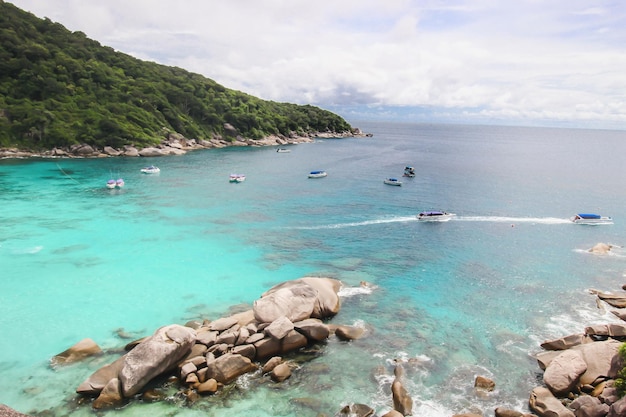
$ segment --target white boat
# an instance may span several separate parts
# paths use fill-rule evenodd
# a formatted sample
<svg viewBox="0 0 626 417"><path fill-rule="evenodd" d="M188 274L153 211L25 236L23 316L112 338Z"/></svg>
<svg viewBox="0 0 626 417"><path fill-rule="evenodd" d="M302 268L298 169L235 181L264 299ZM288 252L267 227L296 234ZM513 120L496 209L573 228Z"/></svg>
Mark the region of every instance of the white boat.
<svg viewBox="0 0 626 417"><path fill-rule="evenodd" d="M160 173L160 169L157 167L153 165L149 166L148 166L141 169L141 172L147 174L151 174Z"/></svg>
<svg viewBox="0 0 626 417"><path fill-rule="evenodd" d="M245 181L246 178L245 175L241 174L231 174L229 177L229 182L238 183Z"/></svg>
<svg viewBox="0 0 626 417"><path fill-rule="evenodd" d="M602 216L598 214L584 213L579 213L569 219L574 223L579 224L595 225L604 224L612 224L614 220L610 217L606 216Z"/></svg>
<svg viewBox="0 0 626 417"><path fill-rule="evenodd" d="M311 171L308 176L308 178L320 178L328 176L326 175L328 174L324 171L320 170L316 171Z"/></svg>
<svg viewBox="0 0 626 417"><path fill-rule="evenodd" d="M389 185L400 186L402 185L402 182L395 178L388 178L384 180L384 183Z"/></svg>
<svg viewBox="0 0 626 417"><path fill-rule="evenodd" d="M122 188L125 184L124 180L120 178L115 181L115 188Z"/></svg>
<svg viewBox="0 0 626 417"><path fill-rule="evenodd" d="M414 168L410 166L406 166L404 170L403 176L406 177L415 177L415 172Z"/></svg>
<svg viewBox="0 0 626 417"><path fill-rule="evenodd" d="M276 152L279 153L288 153L291 151L288 149L282 148L278 148Z"/></svg>
<svg viewBox="0 0 626 417"><path fill-rule="evenodd" d="M457 214L438 211L425 211L418 214L417 217L418 221L431 222L443 222L451 220Z"/></svg>
<svg viewBox="0 0 626 417"><path fill-rule="evenodd" d="M106 186L106 187L110 189L114 189L116 186L116 181L112 179L111 179L107 181Z"/></svg>

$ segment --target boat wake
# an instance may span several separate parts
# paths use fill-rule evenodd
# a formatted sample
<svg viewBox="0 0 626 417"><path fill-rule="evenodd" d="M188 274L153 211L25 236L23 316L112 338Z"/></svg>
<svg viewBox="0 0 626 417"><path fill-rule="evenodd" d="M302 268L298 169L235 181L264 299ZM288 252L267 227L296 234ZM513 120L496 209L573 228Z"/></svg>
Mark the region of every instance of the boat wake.
<svg viewBox="0 0 626 417"><path fill-rule="evenodd" d="M448 221L477 222L515 223L546 224L574 224L567 218L545 217L516 217L494 216L455 216ZM296 226L295 229L305 230L336 229L393 223L402 222L408 222L417 221L416 216L399 216L395 217L387 217L378 219L355 222L340 223L323 225L309 226Z"/></svg>
<svg viewBox="0 0 626 417"><path fill-rule="evenodd" d="M450 220L455 221L480 222L495 222L518 223L554 224L573 224L570 220L566 218L544 217L514 217L492 216L458 216Z"/></svg>
<svg viewBox="0 0 626 417"><path fill-rule="evenodd" d="M331 229L338 229L352 227L366 226L371 225L392 223L401 222L417 221L417 218L414 216L404 216L400 217L383 218L379 219L345 223L340 223L327 225L309 226L302 226L294 227L295 229L306 230Z"/></svg>

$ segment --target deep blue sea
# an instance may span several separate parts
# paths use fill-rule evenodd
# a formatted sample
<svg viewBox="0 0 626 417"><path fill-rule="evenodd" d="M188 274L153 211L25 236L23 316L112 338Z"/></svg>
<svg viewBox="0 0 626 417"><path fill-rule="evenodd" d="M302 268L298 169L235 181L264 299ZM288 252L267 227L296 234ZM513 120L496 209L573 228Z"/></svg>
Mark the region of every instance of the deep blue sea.
<svg viewBox="0 0 626 417"><path fill-rule="evenodd" d="M290 153L277 153L275 147L235 148L194 151L183 156L140 158L0 160L0 401L24 413L44 416L302 416L333 415L348 403L365 403L381 415L392 408L390 388L395 360L407 361L405 386L414 401L414 416L443 416L473 411L489 416L500 406L526 412L529 391L541 382L541 372L533 357L542 341L584 331L584 325L615 320L608 307L598 306L589 288L618 292L626 280L626 207L626 131L353 122L374 137L319 140L289 147ZM252 303L274 284L304 276L326 276L342 280L342 310L331 322L365 327L364 338L345 344L331 337L321 351L301 363L287 382L276 385L251 374L238 380L228 398L218 395L185 407L177 399L151 404L134 403L121 410L98 413L78 403L74 388L95 370L116 358L128 339L152 334L159 326L201 318L216 319ZM54 370L48 359L87 337L112 354ZM598 226L575 225L567 219L579 211L613 216L614 224ZM458 216L447 223L421 223L415 217L421 210L446 210ZM496 391L478 395L472 385L477 374L494 379ZM596 256L586 251L600 241L616 245L610 255ZM118 191L105 188L106 180L123 177L127 185ZM161 168L159 175L143 175L139 169L153 163ZM246 181L235 185L227 180L231 173L245 173ZM327 170L327 178L307 179L311 170ZM401 178L406 165L415 166L416 178ZM402 179L401 188L383 184L388 176Z"/></svg>

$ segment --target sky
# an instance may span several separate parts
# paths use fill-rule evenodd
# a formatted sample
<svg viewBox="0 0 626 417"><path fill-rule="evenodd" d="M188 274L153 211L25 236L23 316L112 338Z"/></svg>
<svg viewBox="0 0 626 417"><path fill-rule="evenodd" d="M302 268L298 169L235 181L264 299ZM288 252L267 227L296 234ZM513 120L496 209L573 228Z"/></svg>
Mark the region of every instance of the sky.
<svg viewBox="0 0 626 417"><path fill-rule="evenodd" d="M46 17L105 45L138 58L199 73L231 89L239 90L266 100L315 105L338 113L349 121L372 120L583 127L626 130L626 6L619 0L260 0L11 0L7 1L40 17Z"/></svg>

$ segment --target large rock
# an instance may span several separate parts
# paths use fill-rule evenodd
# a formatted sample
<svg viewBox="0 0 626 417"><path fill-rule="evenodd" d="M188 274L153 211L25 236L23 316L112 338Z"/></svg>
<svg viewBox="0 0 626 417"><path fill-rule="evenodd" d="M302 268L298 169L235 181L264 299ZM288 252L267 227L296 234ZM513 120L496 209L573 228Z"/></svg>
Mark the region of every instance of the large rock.
<svg viewBox="0 0 626 417"><path fill-rule="evenodd" d="M122 392L125 398L131 397L137 393L153 378L175 367L179 361L188 354L196 340L196 331L190 328L178 325L170 325L158 329L155 334L140 344L125 355L124 364L119 373L119 377L122 387Z"/></svg>
<svg viewBox="0 0 626 417"><path fill-rule="evenodd" d="M207 364L207 377L215 379L219 383L227 384L233 381L239 376L257 369L256 365L248 358L241 355L227 353L212 361Z"/></svg>
<svg viewBox="0 0 626 417"><path fill-rule="evenodd" d="M329 318L335 315L340 311L341 305L340 299L338 293L341 287L341 282L334 279L326 278L304 277L299 280L313 287L318 291L317 302L311 317L321 319Z"/></svg>
<svg viewBox="0 0 626 417"><path fill-rule="evenodd" d="M281 382L285 380L291 376L291 370L287 363L282 363L274 367L270 373L270 375L271 379L275 382Z"/></svg>
<svg viewBox="0 0 626 417"><path fill-rule="evenodd" d="M574 413L563 405L551 392L548 388L542 387L537 387L531 391L529 402L529 408L541 417L576 417Z"/></svg>
<svg viewBox="0 0 626 417"><path fill-rule="evenodd" d="M598 243L588 250L588 252L596 254L605 254L609 253L612 248L612 245L604 243Z"/></svg>
<svg viewBox="0 0 626 417"><path fill-rule="evenodd" d="M600 300L604 301L610 305L616 308L626 308L626 294L618 294L602 293L598 293L597 296Z"/></svg>
<svg viewBox="0 0 626 417"><path fill-rule="evenodd" d="M321 341L327 339L330 333L328 326L318 319L309 319L294 323L295 330L301 333L306 336L308 340L315 342Z"/></svg>
<svg viewBox="0 0 626 417"><path fill-rule="evenodd" d="M124 404L124 399L121 392L119 379L114 378L109 381L102 391L100 395L96 398L92 404L93 409L108 409L118 407Z"/></svg>
<svg viewBox="0 0 626 417"><path fill-rule="evenodd" d="M281 341L281 352L284 353L290 352L307 346L308 342L307 338L303 335L295 330L291 330Z"/></svg>
<svg viewBox="0 0 626 417"><path fill-rule="evenodd" d="M7 406L3 404L0 404L0 417L29 417L28 415L20 413Z"/></svg>
<svg viewBox="0 0 626 417"><path fill-rule="evenodd" d="M626 416L626 397L623 397L618 401L614 403L610 406L609 412L606 417L621 417Z"/></svg>
<svg viewBox="0 0 626 417"><path fill-rule="evenodd" d="M328 278L305 277L300 279L284 282L275 286L262 295L260 300L255 301L253 309L256 321L263 323L271 322L283 315L293 322L307 319L311 317L322 319L335 315L340 309L340 300L338 294L341 285L340 281Z"/></svg>
<svg viewBox="0 0 626 417"><path fill-rule="evenodd" d="M123 356L112 363L106 365L96 371L82 383L79 386L76 390L78 394L94 396L99 395L100 393L109 382L111 380L117 377L124 364L125 357Z"/></svg>
<svg viewBox="0 0 626 417"><path fill-rule="evenodd" d="M364 329L356 326L340 325L335 329L335 334L340 340L347 341L358 339L364 334Z"/></svg>
<svg viewBox="0 0 626 417"><path fill-rule="evenodd" d="M593 384L598 378L607 376L610 372L612 359L617 354L622 343L615 340L609 339L610 340L585 344L571 348L581 352L583 359L587 365L587 369L584 374L580 377L580 385Z"/></svg>
<svg viewBox="0 0 626 417"><path fill-rule="evenodd" d="M582 395L577 398L570 404L570 408L574 411L576 417L602 417L606 416L609 411L609 406L606 404L602 404L598 398L587 395Z"/></svg>
<svg viewBox="0 0 626 417"><path fill-rule="evenodd" d="M391 391L392 389L392 396L394 408L397 411L401 413L405 416L412 415L412 409L413 403L412 399L398 378L396 378L392 384Z"/></svg>
<svg viewBox="0 0 626 417"><path fill-rule="evenodd" d="M317 291L312 287L303 283L299 283L269 291L260 299L255 301L253 308L256 320L261 323L271 323L283 316L287 318L292 322L300 321L310 318L311 314L314 310L317 298Z"/></svg>
<svg viewBox="0 0 626 417"><path fill-rule="evenodd" d="M167 152L165 152L161 149L153 147L142 148L138 153L139 155L143 157L151 157L162 156L167 155Z"/></svg>
<svg viewBox="0 0 626 417"><path fill-rule="evenodd" d="M87 338L82 340L63 352L56 355L51 359L51 365L54 367L63 364L70 364L81 360L87 357L101 354L102 352L101 348L91 338Z"/></svg>
<svg viewBox="0 0 626 417"><path fill-rule="evenodd" d="M565 350L578 345L584 343L585 339L585 335L581 334L573 334L568 336L548 341L544 341L541 345L542 348L548 350Z"/></svg>
<svg viewBox="0 0 626 417"><path fill-rule="evenodd" d="M282 339L289 333L294 330L294 326L292 322L288 318L283 316L275 320L268 326L264 330L265 334L276 339Z"/></svg>
<svg viewBox="0 0 626 417"><path fill-rule="evenodd" d="M580 377L587 369L587 363L583 360L583 356L579 351L571 350L564 351L551 361L544 373L543 378L546 385L556 396L563 396L572 390L578 382Z"/></svg>

